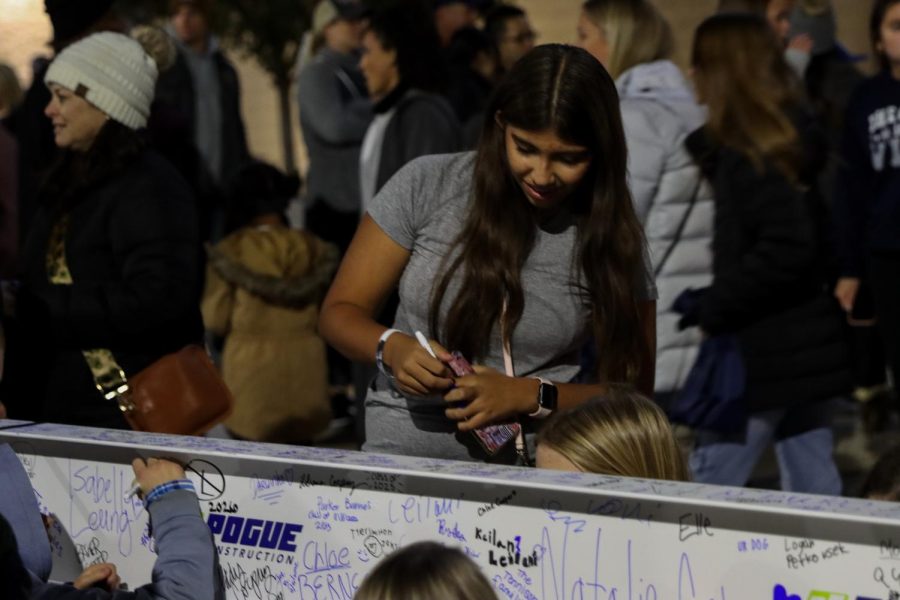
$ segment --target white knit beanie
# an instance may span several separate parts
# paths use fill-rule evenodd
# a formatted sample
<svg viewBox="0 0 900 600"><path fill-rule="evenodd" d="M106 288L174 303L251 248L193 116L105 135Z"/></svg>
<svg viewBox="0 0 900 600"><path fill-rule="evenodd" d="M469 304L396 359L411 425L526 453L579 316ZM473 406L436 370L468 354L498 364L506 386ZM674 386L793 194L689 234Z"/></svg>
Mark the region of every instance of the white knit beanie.
<svg viewBox="0 0 900 600"><path fill-rule="evenodd" d="M44 78L45 84L55 83L78 94L113 119L132 129L138 129L146 126L154 93L158 72L155 60L147 54L139 42L123 34L110 32L100 32L85 38L67 47L53 60Z"/></svg>

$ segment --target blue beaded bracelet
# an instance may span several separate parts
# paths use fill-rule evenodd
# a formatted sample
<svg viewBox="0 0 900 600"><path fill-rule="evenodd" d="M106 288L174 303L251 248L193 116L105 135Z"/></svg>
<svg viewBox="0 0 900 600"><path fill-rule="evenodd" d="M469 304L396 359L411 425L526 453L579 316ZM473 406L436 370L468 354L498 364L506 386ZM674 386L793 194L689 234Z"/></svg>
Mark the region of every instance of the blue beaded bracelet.
<svg viewBox="0 0 900 600"><path fill-rule="evenodd" d="M186 479L168 481L155 487L145 496L144 503L146 508L166 494L176 490L188 490L195 494L196 492L194 485L190 480Z"/></svg>

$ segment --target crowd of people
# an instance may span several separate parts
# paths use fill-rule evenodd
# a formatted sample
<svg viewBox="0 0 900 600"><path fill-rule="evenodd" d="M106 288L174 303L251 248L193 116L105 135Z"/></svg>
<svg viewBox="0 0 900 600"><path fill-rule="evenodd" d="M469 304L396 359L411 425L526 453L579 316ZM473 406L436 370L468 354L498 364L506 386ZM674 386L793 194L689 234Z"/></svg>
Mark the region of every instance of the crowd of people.
<svg viewBox="0 0 900 600"><path fill-rule="evenodd" d="M471 0L412 1L374 10L350 0L320 0L298 62L297 101L310 160L305 180L250 157L241 115L238 76L211 32L213 1L172 0L165 29L127 26L108 0L75 3L47 0L55 57L35 64L34 84L23 94L11 70L0 67L0 263L3 281L4 360L0 412L13 418L118 428L129 427L117 406L97 391L109 369L131 376L186 344L210 342L237 403L223 430L235 439L314 444L337 416L354 415L363 451L504 463L632 477L746 485L763 451L774 442L783 490L831 494L845 493L833 458L832 405L835 398L857 396L869 427L883 426L900 369L900 129L894 96L900 89L900 0L873 0L869 34L880 71L867 80L837 39L834 11L827 0L723 0L692 36L690 81L674 62L671 27L650 0L586 0L573 29L578 45L540 44L526 12L513 5ZM223 597L215 552L190 490L179 465L154 459L134 465L160 549L153 583L127 597ZM400 549L362 583L359 598L494 597L484 575L458 550L427 543ZM6 506L0 524L4 597L106 598L96 588L118 584L113 566L94 566L64 589L46 583L44 552L34 546L34 498L23 512ZM724 343L739 349L741 371L739 428L697 427L689 455L684 455L668 418L684 400L703 353ZM862 489L867 498L897 500L899 467L896 448L879 461ZM291 228L284 212L296 195L303 195L306 230Z"/></svg>
<svg viewBox="0 0 900 600"><path fill-rule="evenodd" d="M826 0L725 0L694 32L689 79L674 62L671 26L650 0L586 0L572 29L578 45L541 44L525 10L509 4L471 0L406 1L372 9L352 0L320 0L298 59L296 96L310 166L303 180L249 156L236 74L212 32L212 0L171 0L165 28L125 23L110 0L78 4L47 0L55 57L35 63L34 83L23 93L9 68L0 68L0 268L3 279L4 366L0 383L0 411L14 418L127 429L120 408L99 392L110 371L129 377L187 344L208 343L237 404L218 434L244 440L314 444L336 423L354 418L363 451L518 464L654 478L746 485L763 451L774 442L783 489L826 494L844 492L833 455L832 406L835 398L857 396L869 427L883 426L893 405L889 383L900 375L900 156L895 95L900 89L900 0L874 0L869 33L880 71L867 80L837 39L834 11ZM699 358L717 343L734 344L740 356L739 428L697 427L689 456L683 456L668 417L682 403ZM304 200L305 230L290 227L286 207L298 194Z"/></svg>

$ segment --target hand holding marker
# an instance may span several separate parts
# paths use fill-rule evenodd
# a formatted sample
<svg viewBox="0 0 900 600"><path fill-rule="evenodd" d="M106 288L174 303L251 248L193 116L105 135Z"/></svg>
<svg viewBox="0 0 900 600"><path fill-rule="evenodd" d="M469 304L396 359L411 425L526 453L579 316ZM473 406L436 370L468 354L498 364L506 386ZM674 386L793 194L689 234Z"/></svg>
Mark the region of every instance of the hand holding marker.
<svg viewBox="0 0 900 600"><path fill-rule="evenodd" d="M125 493L124 498L125 502L130 502L133 498L135 496L141 491L141 485L138 483L134 483L129 490Z"/></svg>
<svg viewBox="0 0 900 600"><path fill-rule="evenodd" d="M460 352L456 351L451 353L451 357L448 361L443 361L450 369L453 373L455 377L460 377L475 374L475 371L470 364ZM421 346L427 350L432 357L439 360L427 339L421 331L416 331L415 336Z"/></svg>
<svg viewBox="0 0 900 600"><path fill-rule="evenodd" d="M490 425L471 431L488 454L493 455L509 442L515 439L520 431L520 423L503 423L495 425ZM469 363L461 353L454 351L451 355L451 359L446 363L456 377L460 377L476 373ZM437 359L436 355L427 339L420 331L416 331L415 336L422 347L428 351L431 356Z"/></svg>
<svg viewBox="0 0 900 600"><path fill-rule="evenodd" d="M420 345L434 358L439 360L436 354L432 348L426 337L422 333L422 332L417 330L415 333L415 336Z"/></svg>

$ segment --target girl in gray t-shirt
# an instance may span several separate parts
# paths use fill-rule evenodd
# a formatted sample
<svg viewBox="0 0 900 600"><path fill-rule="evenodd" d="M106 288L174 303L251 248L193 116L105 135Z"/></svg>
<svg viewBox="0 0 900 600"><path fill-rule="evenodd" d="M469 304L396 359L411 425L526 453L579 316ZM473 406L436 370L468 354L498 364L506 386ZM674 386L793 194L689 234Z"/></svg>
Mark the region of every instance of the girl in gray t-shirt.
<svg viewBox="0 0 900 600"><path fill-rule="evenodd" d="M491 99L477 153L423 157L408 164L380 191L363 220L323 306L319 327L327 340L351 359L377 364L380 372L366 396L366 451L468 460L514 461L516 443L491 456L469 431L500 422L520 421L527 432L537 420L603 392L606 381L629 381L647 393L653 390L655 322L655 289L645 267L643 234L626 185L626 150L614 84L600 64L583 50L559 44L535 48L512 68ZM578 351L592 335L598 346L597 384L569 383L579 370ZM374 319L383 301L396 288L401 299L393 327L387 330ZM448 367L450 351L459 351L475 365L476 374L454 378ZM416 330L428 335L434 356L414 339Z"/></svg>

